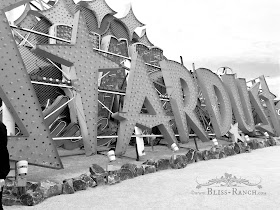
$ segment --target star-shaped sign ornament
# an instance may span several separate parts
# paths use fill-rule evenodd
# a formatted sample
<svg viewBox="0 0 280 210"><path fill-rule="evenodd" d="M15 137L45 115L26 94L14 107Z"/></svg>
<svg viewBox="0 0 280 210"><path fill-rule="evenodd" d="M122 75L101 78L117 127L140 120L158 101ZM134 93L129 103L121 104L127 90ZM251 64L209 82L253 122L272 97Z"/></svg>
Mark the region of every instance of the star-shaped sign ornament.
<svg viewBox="0 0 280 210"><path fill-rule="evenodd" d="M70 13L74 15L77 7L76 2L75 4L74 0L64 0L67 6L67 9L69 9Z"/></svg>
<svg viewBox="0 0 280 210"><path fill-rule="evenodd" d="M98 105L98 70L106 68L107 69L119 67L119 65L111 61L102 55L92 49L91 39L84 19L79 10L75 15L71 41L72 45L38 45L34 51L40 55L66 66L70 66L74 65L77 77L78 78L74 85L80 92L81 99L83 106L83 110L85 118L80 124L86 124L87 128L81 128L85 151L87 155L95 154L97 150L97 137Z"/></svg>
<svg viewBox="0 0 280 210"><path fill-rule="evenodd" d="M53 24L64 24L72 26L73 24L73 20L74 16L73 15L70 11L66 2L65 1L67 0L58 0L54 6L49 9L42 11L38 12L38 11L31 10L30 13L36 16L42 16L46 18ZM74 2L73 3L74 5Z"/></svg>
<svg viewBox="0 0 280 210"><path fill-rule="evenodd" d="M55 145L50 135L50 131L45 125L42 112L34 88L30 81L30 79L11 31L8 20L6 19L5 12L13 9L21 5L29 2L31 0L0 0L0 29L0 43L1 49L0 53L1 61L1 66L0 70L1 74L0 81L0 97L8 108L21 132L21 136L9 136L8 143L8 148L10 156L10 160L18 161L21 160L27 160L30 164L59 169L63 167Z"/></svg>
<svg viewBox="0 0 280 210"><path fill-rule="evenodd" d="M31 29L32 28L39 22L34 15L30 14L31 10L30 6L29 4L26 4L25 10L21 16L16 20L14 21L14 25L16 25L20 27L25 28ZM15 30L21 34L24 37L29 37L30 32L24 31L20 31L16 29L13 30ZM24 45L22 44L26 42L26 40L22 39L22 37L20 37L21 42L19 46ZM26 43L26 45L29 45L29 43ZM15 34L18 35L18 33ZM30 9L28 9L29 7Z"/></svg>
<svg viewBox="0 0 280 210"><path fill-rule="evenodd" d="M142 23L136 18L132 9L132 5L130 3L128 6L127 4L127 8L126 10L128 11L126 15L122 18L119 19L127 26L127 27L129 31L130 40L132 40L133 36L134 30L139 27L145 26L146 25Z"/></svg>
<svg viewBox="0 0 280 210"><path fill-rule="evenodd" d="M150 41L148 38L146 31L146 29L143 29L141 33L141 35L139 39L138 38L139 42L140 42L150 47L153 46L154 46Z"/></svg>
<svg viewBox="0 0 280 210"><path fill-rule="evenodd" d="M244 142L244 140L240 135L238 129L238 123L235 123L233 126L232 123L229 131L229 132L231 135L232 141L237 143L238 141L239 140L243 142Z"/></svg>
<svg viewBox="0 0 280 210"><path fill-rule="evenodd" d="M93 0L91 1L81 1L79 4L86 7L94 12L96 16L98 24L98 28L100 28L102 21L105 16L109 14L113 15L117 13L109 7L105 0Z"/></svg>
<svg viewBox="0 0 280 210"><path fill-rule="evenodd" d="M31 9L30 4L27 4L26 3L25 8L21 15L19 16L21 17L19 17L14 21L14 25L17 25L23 21L26 17Z"/></svg>

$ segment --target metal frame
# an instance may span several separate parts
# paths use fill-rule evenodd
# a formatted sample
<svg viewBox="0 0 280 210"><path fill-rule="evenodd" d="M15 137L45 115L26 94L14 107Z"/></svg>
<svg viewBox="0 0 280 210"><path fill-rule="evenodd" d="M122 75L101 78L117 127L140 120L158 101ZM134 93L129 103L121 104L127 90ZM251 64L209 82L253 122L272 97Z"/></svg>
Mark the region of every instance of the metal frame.
<svg viewBox="0 0 280 210"><path fill-rule="evenodd" d="M62 41L70 44L72 42L68 40L67 40L57 37L46 34L36 31L29 29L24 28L12 25L10 25L10 27L16 29L24 31L33 33L39 35L43 36L60 41ZM99 52L123 58L127 59L131 61L131 58L129 57L124 56L116 54L103 50L95 48L92 49ZM148 63L145 63L146 65L160 70L161 68L158 66L153 65Z"/></svg>

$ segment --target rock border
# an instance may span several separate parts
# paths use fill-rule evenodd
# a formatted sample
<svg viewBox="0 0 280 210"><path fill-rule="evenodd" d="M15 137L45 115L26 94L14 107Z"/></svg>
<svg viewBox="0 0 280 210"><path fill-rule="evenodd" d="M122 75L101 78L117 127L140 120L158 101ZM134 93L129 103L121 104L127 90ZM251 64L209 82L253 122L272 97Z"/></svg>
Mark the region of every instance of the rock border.
<svg viewBox="0 0 280 210"><path fill-rule="evenodd" d="M232 143L228 145L215 146L208 150L198 151L189 148L185 155L172 155L169 159L165 158L156 160L150 159L139 165L128 163L122 165L120 169L111 171L106 171L100 166L96 164L92 164L89 168L89 174L81 174L80 176L64 180L60 183L47 180L40 182L27 182L26 192L20 196L17 196L17 189L14 182L15 181L7 180L3 190L3 196L2 201L3 205L8 206L19 204L30 206L34 206L50 197L62 194L72 194L79 191L104 185L111 185L119 183L127 179L132 179L136 177L159 171L171 169L181 169L194 162L205 161L213 159L219 159L238 154L251 152L253 150L273 146L279 146L280 142L278 139L271 137L272 138L262 140L252 139L250 141L237 143Z"/></svg>

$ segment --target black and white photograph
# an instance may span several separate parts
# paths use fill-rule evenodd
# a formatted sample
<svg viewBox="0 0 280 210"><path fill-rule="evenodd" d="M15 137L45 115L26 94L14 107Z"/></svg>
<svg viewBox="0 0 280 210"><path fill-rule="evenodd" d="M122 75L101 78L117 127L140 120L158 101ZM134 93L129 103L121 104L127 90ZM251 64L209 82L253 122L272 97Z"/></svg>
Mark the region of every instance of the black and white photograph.
<svg viewBox="0 0 280 210"><path fill-rule="evenodd" d="M0 210L109 210L188 209L193 210L280 209L280 1L273 0L110 0L0 0Z"/></svg>

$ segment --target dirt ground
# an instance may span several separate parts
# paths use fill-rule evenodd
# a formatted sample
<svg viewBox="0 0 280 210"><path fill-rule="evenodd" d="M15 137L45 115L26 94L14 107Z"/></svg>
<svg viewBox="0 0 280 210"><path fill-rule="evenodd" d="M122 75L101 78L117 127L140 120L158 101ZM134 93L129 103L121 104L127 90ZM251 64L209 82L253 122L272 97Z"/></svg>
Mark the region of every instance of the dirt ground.
<svg viewBox="0 0 280 210"><path fill-rule="evenodd" d="M94 163L100 165L105 169L109 162L107 156L108 148L104 147L98 148L98 155L88 156L88 157L84 155L84 150L77 149L73 150L68 150L58 149L64 168L59 170L39 167L35 166L29 166L27 179L30 181L37 181L48 180L62 182L64 179L69 178L77 177L81 174L89 172L89 166ZM145 151L146 155L141 157L139 161L136 161L136 151L134 146L129 146L125 155L119 158L117 158L114 164L115 168L121 167L124 163L133 163L137 165L141 165L145 160L151 159L170 158L173 153L169 147L165 146L164 140L159 143L161 144L153 147L149 146L145 146ZM181 144L180 150L175 154L186 154L189 148L196 149L193 138L189 143L185 144ZM198 148L202 150L211 148L214 145L211 141L204 143L197 139ZM229 144L225 141L219 142L223 144Z"/></svg>

